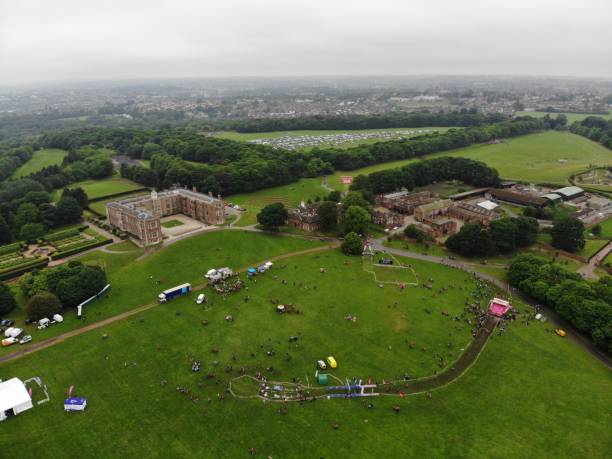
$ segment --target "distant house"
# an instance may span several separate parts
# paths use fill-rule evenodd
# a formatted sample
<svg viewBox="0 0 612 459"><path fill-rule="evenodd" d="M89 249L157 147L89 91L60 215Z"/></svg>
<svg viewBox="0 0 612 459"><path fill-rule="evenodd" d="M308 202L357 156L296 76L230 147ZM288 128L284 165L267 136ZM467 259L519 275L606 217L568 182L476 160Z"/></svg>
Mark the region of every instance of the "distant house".
<svg viewBox="0 0 612 459"><path fill-rule="evenodd" d="M319 203L309 204L305 204L302 202L297 208L288 210L288 219L287 224L290 226L311 232L316 231L320 229L320 219L318 213Z"/></svg>
<svg viewBox="0 0 612 459"><path fill-rule="evenodd" d="M490 189L485 196L490 199L506 202L523 206L543 207L549 204L548 200L542 197L526 193L519 193L503 189Z"/></svg>
<svg viewBox="0 0 612 459"><path fill-rule="evenodd" d="M0 383L0 421L5 421L8 417L16 415L25 411L33 407L32 401L28 391L24 383L19 378L13 378Z"/></svg>
<svg viewBox="0 0 612 459"><path fill-rule="evenodd" d="M445 199L418 206L415 208L414 213L415 220L420 222L426 219L431 219L437 216L445 215L449 208L453 207L453 202L449 199Z"/></svg>
<svg viewBox="0 0 612 459"><path fill-rule="evenodd" d="M378 225L386 227L390 227L403 226L405 216L384 207L380 206L373 209L373 222Z"/></svg>
<svg viewBox="0 0 612 459"><path fill-rule="evenodd" d="M553 191L554 193L560 195L564 201L568 201L584 196L585 192L582 188L575 186L564 187Z"/></svg>

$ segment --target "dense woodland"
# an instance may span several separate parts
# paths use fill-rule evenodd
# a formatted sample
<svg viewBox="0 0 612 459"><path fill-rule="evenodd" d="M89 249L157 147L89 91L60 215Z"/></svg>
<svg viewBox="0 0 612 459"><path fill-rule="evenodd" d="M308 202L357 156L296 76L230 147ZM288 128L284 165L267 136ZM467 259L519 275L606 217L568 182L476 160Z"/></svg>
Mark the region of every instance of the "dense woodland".
<svg viewBox="0 0 612 459"><path fill-rule="evenodd" d="M597 282L586 281L578 274L570 272L556 264L546 262L532 256L524 255L516 258L509 267L508 276L510 283L536 300L549 305L554 309L566 320L579 330L590 335L597 346L612 354L612 279L608 275Z"/></svg>
<svg viewBox="0 0 612 459"><path fill-rule="evenodd" d="M473 109L458 112L444 113L437 113L421 112L417 113L407 112L392 112L368 115L321 115L290 118L264 118L239 120L228 123L231 130L247 133L254 132L290 131L297 130L345 130L424 127L430 126L443 127L464 127L477 126L505 121L508 117L502 114L482 114Z"/></svg>
<svg viewBox="0 0 612 459"><path fill-rule="evenodd" d="M317 148L307 151L290 152L269 147L221 139L201 134L188 129L167 129L156 131L147 131L128 129L90 129L60 132L41 136L39 145L50 148L61 148L71 151L87 145L109 148L134 158L150 159L152 172L143 167L127 166L122 169L123 176L148 186L167 187L177 183L225 195L251 191L292 182L302 177L317 176L337 170L349 170L373 164L416 157L435 152L444 151L494 139L526 134L550 127L544 121L527 117L493 124L462 129L452 129L445 133L436 133L408 139L394 140L344 149L332 148Z"/></svg>
<svg viewBox="0 0 612 459"><path fill-rule="evenodd" d="M612 120L608 120L602 117L590 116L579 122L574 123L570 127L570 131L576 134L581 135L601 144L608 148L612 149Z"/></svg>

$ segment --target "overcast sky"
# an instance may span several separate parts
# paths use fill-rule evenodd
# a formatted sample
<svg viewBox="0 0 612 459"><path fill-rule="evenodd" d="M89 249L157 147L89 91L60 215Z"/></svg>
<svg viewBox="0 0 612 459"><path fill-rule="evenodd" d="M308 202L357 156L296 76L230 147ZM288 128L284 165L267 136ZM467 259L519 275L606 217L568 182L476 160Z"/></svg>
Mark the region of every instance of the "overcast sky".
<svg viewBox="0 0 612 459"><path fill-rule="evenodd" d="M330 75L489 74L595 76L612 78L612 0L233 0L0 0L0 85L44 81L184 77Z"/></svg>

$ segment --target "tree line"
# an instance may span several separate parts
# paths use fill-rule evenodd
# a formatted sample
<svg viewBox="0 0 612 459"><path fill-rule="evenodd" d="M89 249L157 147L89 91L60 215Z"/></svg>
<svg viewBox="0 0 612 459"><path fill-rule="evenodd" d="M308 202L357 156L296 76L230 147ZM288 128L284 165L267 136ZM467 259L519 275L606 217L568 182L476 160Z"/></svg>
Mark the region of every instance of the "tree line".
<svg viewBox="0 0 612 459"><path fill-rule="evenodd" d="M171 138L168 131L155 144L148 139L135 154L150 158L154 174L139 166L123 166L122 175L146 186L166 187L176 183L226 195L253 191L264 188L286 184L304 177L310 177L330 173L335 170L350 170L374 164L417 157L436 152L444 151L498 138L527 134L541 129L545 126L540 120L532 118L522 118L497 124L461 129L452 129L446 132L420 136L415 138L394 140L344 149L332 148L317 148L307 151L293 151L277 150L266 146L254 145L187 133L183 130L174 131L175 137ZM482 182L484 187L496 183L497 177L470 177L461 175L458 179L471 183ZM397 188L398 179L384 185L389 189ZM414 185L421 185L419 177L415 176Z"/></svg>
<svg viewBox="0 0 612 459"><path fill-rule="evenodd" d="M405 188L409 190L419 186L425 186L436 182L458 180L464 183L478 187L494 187L499 185L499 174L496 170L479 161L458 157L441 157L417 162L398 168L385 170L355 177L351 186L351 190L360 190L368 197Z"/></svg>
<svg viewBox="0 0 612 459"><path fill-rule="evenodd" d="M347 130L394 128L412 128L437 126L442 127L465 127L496 123L509 119L505 114L485 114L479 113L474 109L465 110L445 113L415 112L396 112L361 115L350 114L344 115L318 115L288 118L263 118L234 120L226 124L229 129L245 133L280 131L307 130Z"/></svg>
<svg viewBox="0 0 612 459"><path fill-rule="evenodd" d="M576 329L589 335L596 345L608 353L612 353L612 278L606 276L596 282L587 281L577 274L569 271L554 263L550 263L530 255L520 255L509 265L508 276L510 283L534 299L550 306L563 318L573 325Z"/></svg>
<svg viewBox="0 0 612 459"><path fill-rule="evenodd" d="M588 138L603 145L608 148L612 149L612 120L608 120L604 118L595 116L590 116L581 121L573 123L570 127L570 131L574 133Z"/></svg>

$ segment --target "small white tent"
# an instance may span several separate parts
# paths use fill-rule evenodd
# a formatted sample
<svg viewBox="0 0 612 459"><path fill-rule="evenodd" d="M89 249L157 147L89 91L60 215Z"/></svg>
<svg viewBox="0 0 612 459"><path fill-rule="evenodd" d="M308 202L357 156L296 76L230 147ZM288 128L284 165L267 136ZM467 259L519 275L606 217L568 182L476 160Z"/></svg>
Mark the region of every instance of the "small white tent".
<svg viewBox="0 0 612 459"><path fill-rule="evenodd" d="M8 416L16 415L33 407L32 400L25 385L19 378L14 378L0 383L0 421L4 421Z"/></svg>

